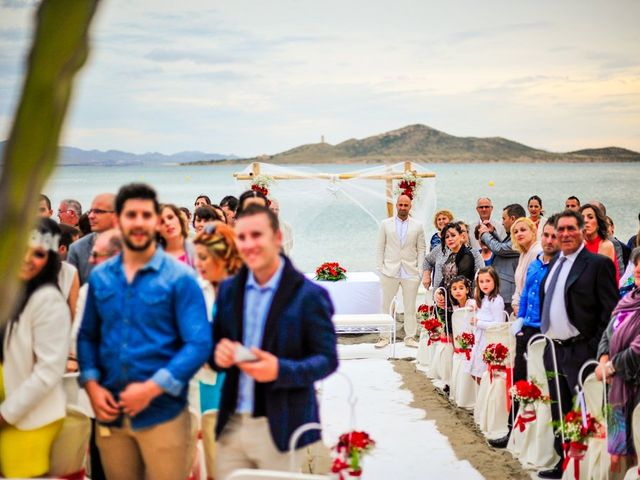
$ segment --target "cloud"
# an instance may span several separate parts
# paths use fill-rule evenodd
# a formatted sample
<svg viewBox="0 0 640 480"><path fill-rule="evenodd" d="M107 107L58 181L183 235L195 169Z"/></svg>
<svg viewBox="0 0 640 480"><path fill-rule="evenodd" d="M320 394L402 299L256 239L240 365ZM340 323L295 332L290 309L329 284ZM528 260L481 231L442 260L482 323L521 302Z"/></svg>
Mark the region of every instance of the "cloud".
<svg viewBox="0 0 640 480"><path fill-rule="evenodd" d="M213 51L207 51L182 48L155 48L144 57L157 62L166 63L185 61L201 64L215 65L232 63L236 60L233 57Z"/></svg>
<svg viewBox="0 0 640 480"><path fill-rule="evenodd" d="M39 0L0 0L0 7L11 9L32 9L40 3Z"/></svg>
<svg viewBox="0 0 640 480"><path fill-rule="evenodd" d="M454 32L447 37L447 43L459 43L468 42L476 40L485 40L512 34L517 34L548 29L552 27L552 23L544 21L532 22L510 24L500 25L478 29L472 29Z"/></svg>

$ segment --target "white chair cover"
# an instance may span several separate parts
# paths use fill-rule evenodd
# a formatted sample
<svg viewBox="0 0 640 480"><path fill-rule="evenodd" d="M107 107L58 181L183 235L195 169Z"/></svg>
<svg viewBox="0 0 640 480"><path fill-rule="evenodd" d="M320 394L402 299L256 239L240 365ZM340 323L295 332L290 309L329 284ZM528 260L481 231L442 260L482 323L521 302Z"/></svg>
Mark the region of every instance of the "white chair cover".
<svg viewBox="0 0 640 480"><path fill-rule="evenodd" d="M640 452L640 405L637 405L634 410L632 417L632 421L633 439L636 453ZM636 465L630 468L625 475L624 480L634 480L640 478L640 467L637 462Z"/></svg>
<svg viewBox="0 0 640 480"><path fill-rule="evenodd" d="M450 397L455 403L459 407L467 409L473 409L475 405L478 389L478 385L471 376L466 371L466 364L468 361L464 354L458 354L454 353L453 357L451 383L450 384ZM454 343L454 348L458 348L455 343L455 337L466 332L472 332L473 328L470 322L473 315L473 310L465 308L454 311L452 318L452 323Z"/></svg>
<svg viewBox="0 0 640 480"><path fill-rule="evenodd" d="M506 394L507 385L505 376L501 374L495 375L492 381L487 370L482 377L474 411L474 419L479 428L488 439L495 439L503 437L508 433L508 416ZM515 350L515 341L511 331L511 322L497 323L486 330L487 345L493 343L501 343L509 348L509 353L506 363L507 367L511 369Z"/></svg>
<svg viewBox="0 0 640 480"><path fill-rule="evenodd" d="M554 448L554 434L552 424L551 406L548 402L535 404L536 420L526 424L525 432L521 432L519 428L513 428L507 448L522 464L526 468L542 470L553 468L560 459ZM541 385L543 395L549 395L549 387L543 359L546 342L543 338L531 344L527 352L527 366L528 378L534 380Z"/></svg>
<svg viewBox="0 0 640 480"><path fill-rule="evenodd" d="M450 385L451 381L453 354L453 344L446 342L437 342L434 354L433 364L435 376L434 377L434 384L442 388L446 385Z"/></svg>
<svg viewBox="0 0 640 480"><path fill-rule="evenodd" d="M89 442L91 433L91 420L83 410L72 405L68 405L66 411L66 416L61 430L58 436L53 443L50 456L50 467L49 476L54 477L61 477L78 472L83 470L89 446Z"/></svg>
<svg viewBox="0 0 640 480"><path fill-rule="evenodd" d="M428 337L426 332L422 326L417 327L420 329L419 345L416 357L417 365L423 369L428 368L431 362L433 355L433 349L434 345L428 345Z"/></svg>
<svg viewBox="0 0 640 480"><path fill-rule="evenodd" d="M581 477L582 475L582 467L586 466L587 478L606 478L610 469L611 459L607 449L607 442L606 438L592 438L587 441L588 449L581 465ZM588 412L599 420L604 422L603 412L604 400L604 387L602 382L596 378L595 373L591 373L586 379L583 384L586 406Z"/></svg>

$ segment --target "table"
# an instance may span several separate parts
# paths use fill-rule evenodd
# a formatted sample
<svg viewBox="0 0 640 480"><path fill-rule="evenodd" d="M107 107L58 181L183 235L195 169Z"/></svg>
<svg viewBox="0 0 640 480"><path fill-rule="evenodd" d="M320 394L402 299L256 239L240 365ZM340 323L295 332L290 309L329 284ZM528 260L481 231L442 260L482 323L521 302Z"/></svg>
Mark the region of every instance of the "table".
<svg viewBox="0 0 640 480"><path fill-rule="evenodd" d="M350 272L346 274L348 279L335 282L313 280L316 274L308 273L305 275L313 281L327 290L334 305L335 310L335 314L377 314L382 313L382 294L379 276L372 272Z"/></svg>

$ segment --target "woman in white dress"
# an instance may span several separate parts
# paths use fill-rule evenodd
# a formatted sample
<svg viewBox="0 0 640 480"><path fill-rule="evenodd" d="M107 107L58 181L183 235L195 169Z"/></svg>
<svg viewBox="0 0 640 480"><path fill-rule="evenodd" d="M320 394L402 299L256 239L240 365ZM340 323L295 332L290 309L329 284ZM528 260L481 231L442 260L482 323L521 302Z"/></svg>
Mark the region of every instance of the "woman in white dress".
<svg viewBox="0 0 640 480"><path fill-rule="evenodd" d="M491 267L486 267L479 270L476 281L475 294L476 304L478 308L475 319L471 321L476 326L475 337L475 343L473 347L469 364L469 373L479 382L483 374L486 370L486 366L483 360L483 352L487 345L485 330L494 324L504 321L504 300L499 294L499 278L495 270Z"/></svg>

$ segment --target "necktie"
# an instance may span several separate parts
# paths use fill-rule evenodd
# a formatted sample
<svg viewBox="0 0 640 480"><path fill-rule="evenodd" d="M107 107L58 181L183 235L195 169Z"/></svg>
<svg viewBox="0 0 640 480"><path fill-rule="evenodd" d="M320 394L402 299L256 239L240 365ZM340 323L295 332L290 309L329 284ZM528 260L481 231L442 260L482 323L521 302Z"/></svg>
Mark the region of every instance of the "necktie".
<svg viewBox="0 0 640 480"><path fill-rule="evenodd" d="M558 266L553 275L551 279L548 287L545 294L542 313L541 316L541 332L545 333L549 330L550 324L550 313L552 300L557 281L560 273L567 258L562 255L558 260Z"/></svg>

